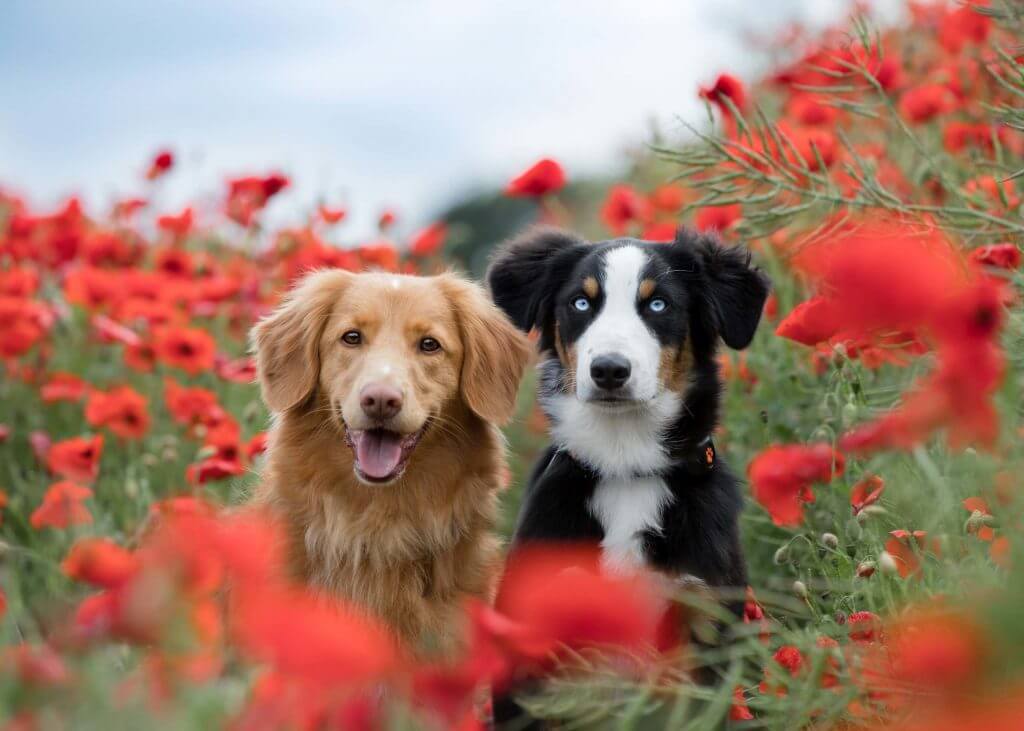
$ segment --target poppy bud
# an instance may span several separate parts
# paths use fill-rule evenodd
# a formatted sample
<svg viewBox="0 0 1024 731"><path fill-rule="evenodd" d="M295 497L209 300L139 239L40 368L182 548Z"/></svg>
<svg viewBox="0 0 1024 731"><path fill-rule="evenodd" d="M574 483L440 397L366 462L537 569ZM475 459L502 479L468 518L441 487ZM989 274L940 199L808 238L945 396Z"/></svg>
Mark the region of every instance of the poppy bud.
<svg viewBox="0 0 1024 731"><path fill-rule="evenodd" d="M898 573L898 567L896 562L892 555L883 551L878 560L878 564L883 573L894 575Z"/></svg>
<svg viewBox="0 0 1024 731"><path fill-rule="evenodd" d="M822 534L821 539L822 546L834 550L838 548L839 542L838 537L832 533L827 532Z"/></svg>
<svg viewBox="0 0 1024 731"><path fill-rule="evenodd" d="M789 555L789 545L787 544L779 548L775 553L773 557L773 562L777 565L781 565L788 563Z"/></svg>
<svg viewBox="0 0 1024 731"><path fill-rule="evenodd" d="M877 567L875 562L868 560L869 561L864 561L857 565L856 576L860 578L867 578L871 576L875 573Z"/></svg>
<svg viewBox="0 0 1024 731"><path fill-rule="evenodd" d="M798 597L802 599L808 599L808 591L806 585L801 580L797 580L793 582L792 588L794 593Z"/></svg>

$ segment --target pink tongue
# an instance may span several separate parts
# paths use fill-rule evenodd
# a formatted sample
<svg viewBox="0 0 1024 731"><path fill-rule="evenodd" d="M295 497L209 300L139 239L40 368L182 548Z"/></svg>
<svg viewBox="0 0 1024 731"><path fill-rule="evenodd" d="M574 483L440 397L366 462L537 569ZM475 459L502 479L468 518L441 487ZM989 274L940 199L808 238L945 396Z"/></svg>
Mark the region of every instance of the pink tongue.
<svg viewBox="0 0 1024 731"><path fill-rule="evenodd" d="M356 456L359 468L367 475L372 478L381 479L388 477L395 472L401 460L402 450L399 436L395 433L383 430L368 430L361 433L356 440Z"/></svg>

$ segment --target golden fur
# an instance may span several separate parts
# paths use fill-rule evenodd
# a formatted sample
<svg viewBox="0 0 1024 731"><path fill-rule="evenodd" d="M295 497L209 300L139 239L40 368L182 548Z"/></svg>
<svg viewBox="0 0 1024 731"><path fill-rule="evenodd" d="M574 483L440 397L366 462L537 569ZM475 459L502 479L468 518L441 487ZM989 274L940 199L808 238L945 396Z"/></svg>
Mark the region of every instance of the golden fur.
<svg viewBox="0 0 1024 731"><path fill-rule="evenodd" d="M498 426L512 418L518 385L531 351L530 345L476 286L449 274L424 278L377 273L357 274L332 269L308 276L275 312L257 325L253 336L262 395L275 416L264 473L255 501L270 507L284 521L295 578L362 606L388 624L408 648L420 654L451 650L457 645L459 608L466 597L490 598L499 565L499 543L493 532L505 447ZM368 380L385 378L404 393L403 407L388 428L407 434L427 426L403 473L387 485L366 484L354 472L354 455L345 441L345 428L360 428L359 390ZM357 327L366 339L358 348L345 344L340 336ZM438 353L424 353L417 347L423 337L433 337L443 345Z"/></svg>

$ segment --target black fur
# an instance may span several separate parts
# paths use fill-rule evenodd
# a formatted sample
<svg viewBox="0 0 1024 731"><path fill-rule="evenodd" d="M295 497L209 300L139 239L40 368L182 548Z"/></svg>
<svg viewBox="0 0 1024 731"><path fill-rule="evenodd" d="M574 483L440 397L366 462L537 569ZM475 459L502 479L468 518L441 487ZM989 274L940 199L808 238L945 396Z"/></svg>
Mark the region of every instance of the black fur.
<svg viewBox="0 0 1024 731"><path fill-rule="evenodd" d="M744 247L725 247L714 237L680 229L673 244L621 240L588 244L573 236L543 228L518 238L499 250L486 277L495 301L523 330L538 329L543 362L540 368L540 396L566 390L565 365L556 357L556 337L567 350L601 308L596 300L591 312L580 313L570 307L583 279L599 266L603 252L625 244L640 246L652 256L644 276L657 280L657 297L666 299L672 308L671 315L644 320L663 345L680 345L688 336L693 356L692 379L678 416L662 437L674 462L659 474L674 496L662 513L661 531L644 534L643 553L648 565L671 576L693 575L714 587L745 588L746 573L737 524L743 504L739 482L721 458L706 472L693 471L684 457L712 433L717 425L721 385L715 356L719 340L735 349L745 348L753 338L770 287L767 278L750 264L750 255ZM548 448L535 467L526 486L512 546L534 541L602 541L604 531L587 506L602 476L555 444ZM518 715L514 702L501 697L496 700L496 721L510 720ZM742 601L731 607L740 612Z"/></svg>

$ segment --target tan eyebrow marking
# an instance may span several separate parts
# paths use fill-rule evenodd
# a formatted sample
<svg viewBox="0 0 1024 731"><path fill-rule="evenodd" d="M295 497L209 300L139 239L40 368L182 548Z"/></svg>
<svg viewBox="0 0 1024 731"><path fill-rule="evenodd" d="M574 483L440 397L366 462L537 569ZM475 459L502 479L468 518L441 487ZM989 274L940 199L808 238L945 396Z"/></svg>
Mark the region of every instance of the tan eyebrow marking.
<svg viewBox="0 0 1024 731"><path fill-rule="evenodd" d="M595 277L589 276L583 280L582 289L586 295L592 299L597 298L599 291L599 284Z"/></svg>
<svg viewBox="0 0 1024 731"><path fill-rule="evenodd" d="M645 279L640 282L638 289L638 292L641 299L647 299L654 292L656 285L655 279Z"/></svg>

